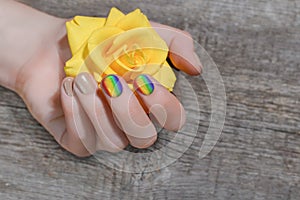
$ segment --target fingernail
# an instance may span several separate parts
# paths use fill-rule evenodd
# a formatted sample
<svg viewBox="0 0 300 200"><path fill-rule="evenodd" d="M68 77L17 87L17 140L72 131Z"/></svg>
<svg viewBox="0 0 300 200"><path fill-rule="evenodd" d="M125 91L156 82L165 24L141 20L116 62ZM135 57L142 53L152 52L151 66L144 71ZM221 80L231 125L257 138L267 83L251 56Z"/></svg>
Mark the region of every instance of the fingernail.
<svg viewBox="0 0 300 200"><path fill-rule="evenodd" d="M65 92L68 96L73 96L73 85L72 87L73 83L73 80L69 78L66 80L65 81L63 85Z"/></svg>
<svg viewBox="0 0 300 200"><path fill-rule="evenodd" d="M121 95L123 90L122 84L121 83L119 79L116 75L108 75L102 80L102 84L101 84L103 89L106 93L108 95L111 97L117 97Z"/></svg>
<svg viewBox="0 0 300 200"><path fill-rule="evenodd" d="M137 90L141 93L147 96L153 93L154 89L154 85L150 79L149 79L147 75L139 75L136 79L136 83L138 87Z"/></svg>
<svg viewBox="0 0 300 200"><path fill-rule="evenodd" d="M95 88L94 83L92 79L89 74L86 73L82 73L78 75L75 80L75 84L78 88L81 93L86 94L91 94L95 92Z"/></svg>
<svg viewBox="0 0 300 200"><path fill-rule="evenodd" d="M197 66L199 68L199 72L201 70L201 66L202 66L199 56L194 52L194 56Z"/></svg>

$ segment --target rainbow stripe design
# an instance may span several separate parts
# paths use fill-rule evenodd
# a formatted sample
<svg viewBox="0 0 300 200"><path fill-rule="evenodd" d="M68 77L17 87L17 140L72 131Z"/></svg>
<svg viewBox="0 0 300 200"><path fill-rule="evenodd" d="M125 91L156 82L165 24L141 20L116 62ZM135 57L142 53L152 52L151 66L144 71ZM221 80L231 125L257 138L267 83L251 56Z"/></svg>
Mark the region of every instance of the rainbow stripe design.
<svg viewBox="0 0 300 200"><path fill-rule="evenodd" d="M102 87L105 92L111 97L117 97L121 95L123 90L122 84L121 83L119 79L116 75L107 75L102 81Z"/></svg>
<svg viewBox="0 0 300 200"><path fill-rule="evenodd" d="M136 79L136 83L138 87L138 91L145 95L149 95L153 93L154 89L154 85L150 79L149 80L148 76L144 75L139 75Z"/></svg>

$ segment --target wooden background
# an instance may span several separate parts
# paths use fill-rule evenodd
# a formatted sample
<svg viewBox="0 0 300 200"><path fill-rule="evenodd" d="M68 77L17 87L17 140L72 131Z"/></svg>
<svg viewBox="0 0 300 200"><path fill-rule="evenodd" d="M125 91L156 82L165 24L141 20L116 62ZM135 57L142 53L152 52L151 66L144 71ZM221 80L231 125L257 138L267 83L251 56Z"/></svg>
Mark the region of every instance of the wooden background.
<svg viewBox="0 0 300 200"><path fill-rule="evenodd" d="M76 158L59 147L49 134L32 118L21 99L13 93L0 87L0 199L271 199L300 199L300 0L294 0L181 0L150 0L141 1L99 0L23 0L26 4L51 14L62 17L71 17L79 14L86 15L105 16L112 6L116 6L126 13L138 7L142 9L151 20L156 21L189 31L198 42L206 49L217 64L225 83L227 99L227 113L225 125L221 138L211 153L203 159L198 159L198 153L204 134L207 129L210 110L209 94L203 80L199 86L198 96L205 111L201 119L198 134L193 144L182 157L166 168L150 173L132 174L111 169L100 163L94 157L83 159Z"/></svg>

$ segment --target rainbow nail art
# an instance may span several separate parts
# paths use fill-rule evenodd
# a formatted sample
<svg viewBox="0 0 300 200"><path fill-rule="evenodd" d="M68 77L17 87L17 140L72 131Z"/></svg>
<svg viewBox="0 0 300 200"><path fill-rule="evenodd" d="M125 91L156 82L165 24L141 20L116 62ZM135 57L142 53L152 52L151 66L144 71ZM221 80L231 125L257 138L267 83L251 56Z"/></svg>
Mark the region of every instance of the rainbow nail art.
<svg viewBox="0 0 300 200"><path fill-rule="evenodd" d="M107 75L102 81L102 87L105 92L111 97L117 97L121 95L123 90L122 85L118 77L114 75Z"/></svg>
<svg viewBox="0 0 300 200"><path fill-rule="evenodd" d="M138 87L138 91L145 95L149 95L153 93L154 89L154 85L150 79L145 75L139 75L136 79L136 83Z"/></svg>

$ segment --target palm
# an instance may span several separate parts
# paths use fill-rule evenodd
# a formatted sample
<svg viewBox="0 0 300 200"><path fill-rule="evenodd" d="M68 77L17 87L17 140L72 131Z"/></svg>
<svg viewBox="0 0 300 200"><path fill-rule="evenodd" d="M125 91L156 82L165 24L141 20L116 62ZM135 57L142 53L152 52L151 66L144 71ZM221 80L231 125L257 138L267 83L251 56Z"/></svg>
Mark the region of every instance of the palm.
<svg viewBox="0 0 300 200"><path fill-rule="evenodd" d="M29 63L23 69L18 76L23 78L19 80L26 80L22 86L23 90L21 91L21 95L26 103L33 116L52 134L61 134L65 129L64 113L63 112L60 99L60 89L61 83L65 75L63 69L64 65L59 56L56 48L52 47L38 55Z"/></svg>

